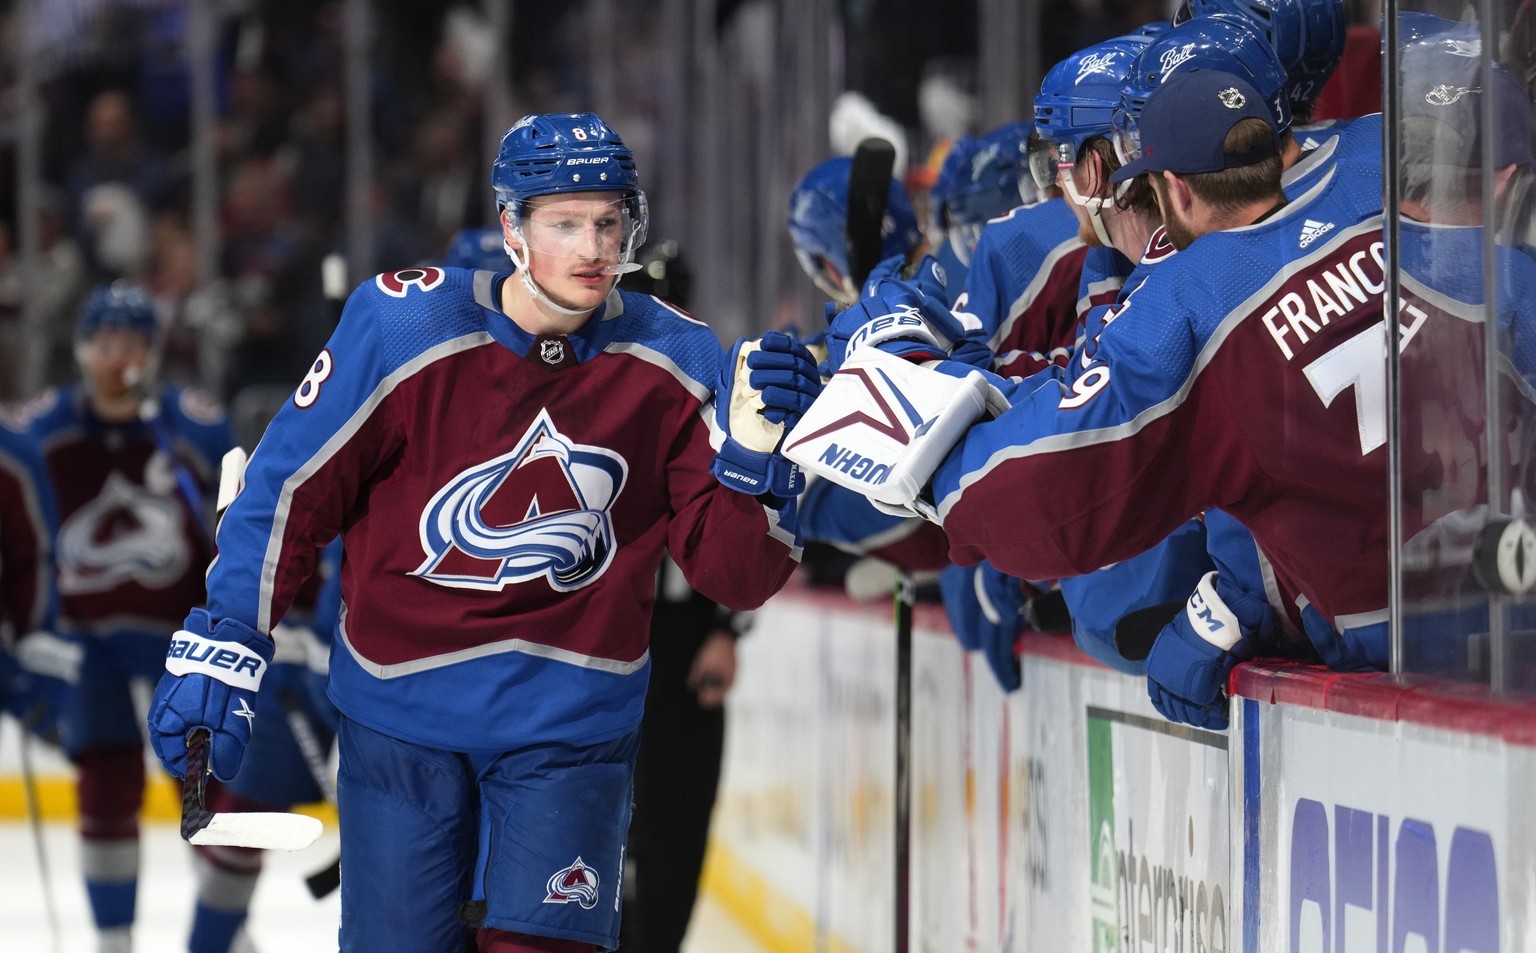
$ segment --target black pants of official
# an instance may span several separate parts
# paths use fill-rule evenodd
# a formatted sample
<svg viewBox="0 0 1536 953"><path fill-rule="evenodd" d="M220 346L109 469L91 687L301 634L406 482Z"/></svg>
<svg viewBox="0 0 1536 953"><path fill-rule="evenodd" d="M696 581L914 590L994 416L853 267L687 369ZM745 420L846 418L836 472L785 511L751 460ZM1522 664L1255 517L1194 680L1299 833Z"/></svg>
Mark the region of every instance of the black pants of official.
<svg viewBox="0 0 1536 953"><path fill-rule="evenodd" d="M652 666L635 777L634 812L629 833L627 857L632 861L631 882L627 884L621 927L621 953L678 953L695 903L721 767L725 725L723 709L703 710L687 684L688 671L706 633L688 614L671 615L659 604L652 628Z"/></svg>

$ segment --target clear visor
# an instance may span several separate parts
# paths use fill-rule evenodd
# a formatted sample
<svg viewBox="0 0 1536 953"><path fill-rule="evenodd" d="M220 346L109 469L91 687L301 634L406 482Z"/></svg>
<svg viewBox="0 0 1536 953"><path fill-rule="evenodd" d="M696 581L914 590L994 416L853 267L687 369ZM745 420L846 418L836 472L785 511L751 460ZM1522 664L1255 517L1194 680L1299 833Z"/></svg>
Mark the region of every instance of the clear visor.
<svg viewBox="0 0 1536 953"><path fill-rule="evenodd" d="M796 246L794 250L797 260L805 273L822 292L838 303L845 305L850 305L859 299L856 290L845 287L840 288L833 285L821 265L821 259L808 253ZM848 279L844 276L844 283L848 284Z"/></svg>
<svg viewBox="0 0 1536 953"><path fill-rule="evenodd" d="M969 266L976 246L979 240L985 221L974 223L952 223L947 230L947 239L950 244L951 249L963 265Z"/></svg>
<svg viewBox="0 0 1536 953"><path fill-rule="evenodd" d="M1055 185L1058 174L1057 162L1054 144L1037 132L1030 136L1027 146L1027 155L1030 174L1038 189L1044 191Z"/></svg>
<svg viewBox="0 0 1536 953"><path fill-rule="evenodd" d="M1071 168L1075 163L1077 158L1076 148L1070 143L1058 143L1036 133L1029 139L1028 156L1031 177L1039 190L1043 191L1056 185L1062 168Z"/></svg>
<svg viewBox="0 0 1536 953"><path fill-rule="evenodd" d="M527 203L517 210L513 225L514 233L527 250L535 255L586 261L601 265L600 271L607 274L620 274L636 269L631 263L636 250L644 243L648 229L648 206L643 192L605 202L561 197L546 204Z"/></svg>
<svg viewBox="0 0 1536 953"><path fill-rule="evenodd" d="M1141 152L1139 133L1139 117L1133 117L1122 111L1117 111L1113 119L1110 137L1113 148L1122 167L1130 164L1140 158Z"/></svg>

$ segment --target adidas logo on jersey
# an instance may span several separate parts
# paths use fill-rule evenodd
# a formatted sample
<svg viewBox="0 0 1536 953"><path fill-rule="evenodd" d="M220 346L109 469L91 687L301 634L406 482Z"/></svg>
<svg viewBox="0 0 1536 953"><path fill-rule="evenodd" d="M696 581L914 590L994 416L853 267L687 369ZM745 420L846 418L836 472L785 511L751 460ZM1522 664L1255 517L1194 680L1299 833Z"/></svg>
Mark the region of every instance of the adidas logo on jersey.
<svg viewBox="0 0 1536 953"><path fill-rule="evenodd" d="M1332 222L1324 223L1309 219L1304 221L1299 240L1300 248L1306 248L1325 234L1333 230L1335 226Z"/></svg>

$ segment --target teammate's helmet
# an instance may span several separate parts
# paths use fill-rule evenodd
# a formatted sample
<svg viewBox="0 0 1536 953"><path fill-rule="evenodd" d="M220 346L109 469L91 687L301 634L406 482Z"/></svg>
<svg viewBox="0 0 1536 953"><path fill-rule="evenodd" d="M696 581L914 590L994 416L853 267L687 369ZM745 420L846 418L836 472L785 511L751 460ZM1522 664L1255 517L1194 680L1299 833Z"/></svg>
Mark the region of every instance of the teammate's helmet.
<svg viewBox="0 0 1536 953"><path fill-rule="evenodd" d="M1486 149L1495 168L1532 164L1533 118L1530 100L1518 76L1498 63L1491 64L1489 81L1485 81L1482 63L1476 53L1481 47L1481 30L1475 22L1436 31L1402 46L1400 60L1402 80L1402 117L1405 125L1403 159L1405 168L1411 165L1474 169L1482 165ZM1484 108L1492 109L1493 124L1484 124Z"/></svg>
<svg viewBox="0 0 1536 953"><path fill-rule="evenodd" d="M472 269L506 271L512 264L505 248L503 233L500 228L462 229L451 238L442 262L444 266Z"/></svg>
<svg viewBox="0 0 1536 953"><path fill-rule="evenodd" d="M1202 15L1172 28L1145 48L1132 64L1121 92L1120 105L1114 116L1114 142L1121 162L1127 164L1140 154L1137 124L1148 95L1174 73L1198 68L1232 74L1247 80L1264 99L1280 133L1287 132L1291 123L1290 101L1286 92L1286 73L1269 41L1248 19L1224 12Z"/></svg>
<svg viewBox="0 0 1536 953"><path fill-rule="evenodd" d="M503 135L490 177L499 209L511 209L514 229L526 244L527 237L520 232L525 215L524 204L533 197L564 193L609 191L621 193L622 233L617 272L626 271L636 249L644 242L649 220L648 207L640 185L633 155L614 130L592 112L563 114L534 114L523 117Z"/></svg>
<svg viewBox="0 0 1536 953"><path fill-rule="evenodd" d="M930 195L935 222L961 262L968 264L984 223L1022 204L1029 204L1039 200L1040 194L1027 170L1027 152L1031 126L1024 122L1014 122L978 137L961 137L950 147Z"/></svg>
<svg viewBox="0 0 1536 953"><path fill-rule="evenodd" d="M1309 106L1317 96L1342 57L1347 32L1342 0L1184 0L1172 19L1175 26L1205 14L1224 13L1242 16L1258 27L1272 45L1288 76L1287 90L1293 105Z"/></svg>
<svg viewBox="0 0 1536 953"><path fill-rule="evenodd" d="M798 260L808 275L829 294L841 299L846 291L826 287L818 259L830 261L846 279L849 275L849 253L847 236L848 194L852 158L839 155L819 163L800 180L790 196L788 226ZM912 205L900 182L891 178L885 215L881 225L881 259L907 254L921 243L922 237Z"/></svg>
<svg viewBox="0 0 1536 953"><path fill-rule="evenodd" d="M1118 37L1080 50L1058 63L1048 72L1034 101L1035 137L1029 146L1030 169L1035 183L1042 191L1056 182L1058 165L1073 165L1084 142L1093 137L1110 135L1113 114L1120 104L1122 87L1134 62L1154 40L1148 36L1138 34Z"/></svg>
<svg viewBox="0 0 1536 953"><path fill-rule="evenodd" d="M96 287L82 307L78 320L77 337L84 341L103 329L125 329L139 332L152 339L157 329L157 321L153 304L148 294L139 287L126 281L120 280Z"/></svg>
<svg viewBox="0 0 1536 953"><path fill-rule="evenodd" d="M1401 48L1417 40L1452 30L1459 25L1457 21L1429 13L1417 11L1401 11L1397 14L1398 30L1398 40ZM1385 46L1385 37L1383 37L1383 50Z"/></svg>

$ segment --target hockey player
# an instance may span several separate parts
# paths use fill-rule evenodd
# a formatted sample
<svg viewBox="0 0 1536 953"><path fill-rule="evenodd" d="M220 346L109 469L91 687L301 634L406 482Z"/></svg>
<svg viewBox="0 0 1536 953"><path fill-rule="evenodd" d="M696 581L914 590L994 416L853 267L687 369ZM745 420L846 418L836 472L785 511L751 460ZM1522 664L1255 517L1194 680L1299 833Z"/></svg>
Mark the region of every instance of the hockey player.
<svg viewBox="0 0 1536 953"><path fill-rule="evenodd" d="M243 486L219 525L220 558L209 571L207 608L193 610L168 660L149 718L158 755L172 774L185 772L187 732L210 728L210 770L220 778L235 774L250 733L250 702L274 653L268 634L314 566L316 549L340 532L344 540L343 603L331 662L329 695L343 714L338 737L342 867L342 951L580 951L613 948L618 935L621 858L648 661L646 627L658 562L668 552L697 589L737 610L758 606L786 581L795 563L795 468L772 450L773 423L794 424L816 371L808 354L783 336L768 335L755 353L739 344L726 361L708 327L651 298L614 289L644 237L649 215L630 150L596 115L527 115L505 134L491 173L515 275L420 267L374 277L352 293L337 331L252 455ZM476 880L485 885L485 915L473 935L458 916ZM233 670L197 662L213 648L237 655Z"/></svg>
<svg viewBox="0 0 1536 953"><path fill-rule="evenodd" d="M56 745L59 741L59 718L67 707L78 676L82 651L78 641L55 633L57 597L54 585L52 547L58 519L48 478L31 439L0 418L0 708L13 714L25 729Z"/></svg>
<svg viewBox="0 0 1536 953"><path fill-rule="evenodd" d="M212 557L210 493L219 459L234 443L224 411L194 392L167 387L152 391L143 378L157 324L152 304L144 290L122 281L96 288L81 310L76 342L83 383L46 392L30 409L29 429L44 458L61 517L56 551L61 631L80 638L84 652L78 687L64 719L64 748L76 765L83 871L102 952L129 950L139 863L138 817L145 783L142 722L132 700L131 683L158 677L169 639L184 612L204 599L203 573Z"/></svg>
<svg viewBox="0 0 1536 953"><path fill-rule="evenodd" d="M930 194L929 247L944 270L947 287L957 294L964 286L972 257L985 223L1018 207L1037 203L1042 197L1029 172L1027 148L1032 126L1016 121L976 137L963 136L955 140L946 154Z"/></svg>
<svg viewBox="0 0 1536 953"><path fill-rule="evenodd" d="M865 501L830 482L811 481L799 505L800 526L806 540L825 543L864 559L862 570L889 581L893 567L906 571L935 571L947 565L947 543L939 529L920 520L904 519L874 511ZM815 165L796 185L789 204L788 230L798 261L817 287L831 296L835 307L847 307L859 298L859 287L849 273L851 253L847 231L851 158L835 157ZM911 204L901 183L891 178L882 226L878 271L893 275L934 259L924 257L925 246ZM931 291L943 288L944 282L934 277L925 284ZM922 275L944 274L931 268L922 269Z"/></svg>
<svg viewBox="0 0 1536 953"><path fill-rule="evenodd" d="M789 204L788 226L796 257L808 277L839 306L849 306L860 298L861 286L851 275L849 241L847 230L851 157L836 156L817 164L799 180L792 192ZM900 182L891 178L881 230L880 262L896 259L894 270L908 268L920 260L926 249L911 202Z"/></svg>
<svg viewBox="0 0 1536 953"><path fill-rule="evenodd" d="M1380 200L1379 178L1333 176L1290 204L1280 189L1279 145L1271 113L1253 86L1227 73L1178 72L1149 96L1141 119L1143 155L1111 179L1149 174L1178 254L1161 263L1120 314L1138 313L1138 321L1115 319L1104 326L1093 364L1069 386L1017 387L1010 410L967 429L928 481L933 513L942 520L959 560L989 559L1005 571L1024 576L1072 575L1139 553L1202 508L1224 508L1251 530L1271 562L1286 612L1333 667L1384 667L1387 540L1384 407L1364 391L1382 370L1382 252L1380 216L1361 213ZM1230 668L1253 651L1251 640L1223 641L1238 631L1247 605L1228 603L1218 575L1202 585L1198 605L1157 638L1147 662L1150 691L1167 693L1164 705L1206 710L1218 701ZM891 310L889 301L865 305L868 315ZM1359 401L1334 399L1352 387L1361 390ZM926 433L947 429L934 420Z"/></svg>

